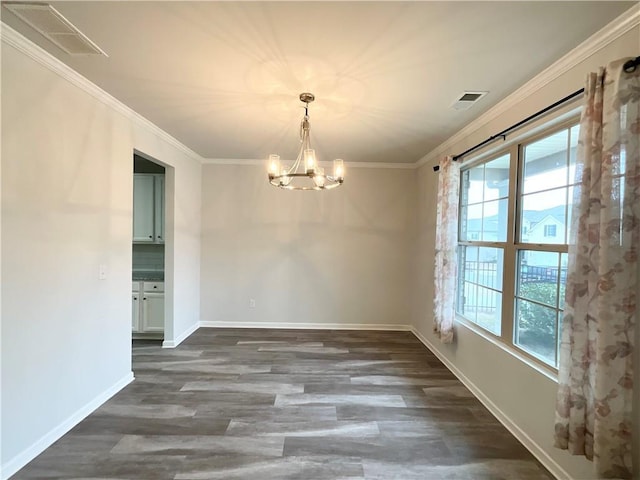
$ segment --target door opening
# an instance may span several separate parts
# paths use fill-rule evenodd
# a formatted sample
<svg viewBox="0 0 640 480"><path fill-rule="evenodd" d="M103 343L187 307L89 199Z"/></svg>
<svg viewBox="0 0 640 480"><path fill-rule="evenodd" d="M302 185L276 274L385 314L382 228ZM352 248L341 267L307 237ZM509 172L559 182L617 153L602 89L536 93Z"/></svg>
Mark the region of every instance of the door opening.
<svg viewBox="0 0 640 480"><path fill-rule="evenodd" d="M133 158L133 227L132 250L132 337L134 341L152 341L161 342L165 335L165 185L166 167L134 153Z"/></svg>

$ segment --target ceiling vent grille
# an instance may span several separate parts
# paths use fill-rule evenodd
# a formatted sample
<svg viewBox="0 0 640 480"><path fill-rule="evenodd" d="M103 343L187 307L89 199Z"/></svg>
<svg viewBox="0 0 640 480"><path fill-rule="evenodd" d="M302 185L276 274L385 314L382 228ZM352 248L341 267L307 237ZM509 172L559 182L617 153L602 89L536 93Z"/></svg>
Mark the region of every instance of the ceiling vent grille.
<svg viewBox="0 0 640 480"><path fill-rule="evenodd" d="M458 97L451 106L454 110L464 110L468 109L476 103L477 101L488 93L487 91L466 91L459 95Z"/></svg>
<svg viewBox="0 0 640 480"><path fill-rule="evenodd" d="M20 3L2 2L5 7L18 17L52 42L69 55L108 55L93 42L60 13L50 5L38 3Z"/></svg>

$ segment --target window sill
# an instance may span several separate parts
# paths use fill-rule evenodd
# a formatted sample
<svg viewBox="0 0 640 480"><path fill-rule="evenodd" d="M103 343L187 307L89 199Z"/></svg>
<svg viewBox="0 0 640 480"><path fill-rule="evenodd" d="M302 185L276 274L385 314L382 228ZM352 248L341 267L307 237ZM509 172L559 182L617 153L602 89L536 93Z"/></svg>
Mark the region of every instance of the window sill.
<svg viewBox="0 0 640 480"><path fill-rule="evenodd" d="M542 375L557 383L558 382L557 373L552 367L547 367L530 358L515 348L505 344L498 339L489 332L460 316L456 314L456 324L461 326L480 336L481 337L507 353L521 361Z"/></svg>

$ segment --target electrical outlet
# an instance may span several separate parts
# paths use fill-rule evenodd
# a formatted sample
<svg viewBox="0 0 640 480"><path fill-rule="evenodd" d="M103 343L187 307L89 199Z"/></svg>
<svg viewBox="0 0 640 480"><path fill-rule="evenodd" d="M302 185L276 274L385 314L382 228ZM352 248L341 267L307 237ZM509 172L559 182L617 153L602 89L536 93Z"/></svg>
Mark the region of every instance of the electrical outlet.
<svg viewBox="0 0 640 480"><path fill-rule="evenodd" d="M250 299L249 302L249 308L255 308L256 306L256 304L255 299Z"/></svg>

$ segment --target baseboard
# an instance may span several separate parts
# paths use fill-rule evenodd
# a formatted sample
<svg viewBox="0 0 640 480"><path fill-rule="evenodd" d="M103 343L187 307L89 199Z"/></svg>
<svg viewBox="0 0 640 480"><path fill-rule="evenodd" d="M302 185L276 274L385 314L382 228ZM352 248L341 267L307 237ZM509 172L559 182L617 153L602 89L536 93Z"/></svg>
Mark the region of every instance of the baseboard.
<svg viewBox="0 0 640 480"><path fill-rule="evenodd" d="M559 479L571 479L572 477L558 463L506 414L490 399L451 362L439 352L431 342L414 327L412 326L411 331L475 396L511 434L515 436L531 454L535 456L549 472Z"/></svg>
<svg viewBox="0 0 640 480"><path fill-rule="evenodd" d="M209 328L253 328L276 329L308 329L331 330L372 330L395 331L412 331L412 327L408 325L382 324L355 324L333 323L302 323L280 322L227 322L201 321L198 326Z"/></svg>
<svg viewBox="0 0 640 480"><path fill-rule="evenodd" d="M8 479L70 430L109 399L132 381L134 380L133 372L131 372L89 402L56 427L51 430L30 446L14 457L2 465L0 469L0 478L4 480Z"/></svg>
<svg viewBox="0 0 640 480"><path fill-rule="evenodd" d="M198 329L201 326L198 322L190 327L173 340L164 340L162 344L162 348L175 348Z"/></svg>

